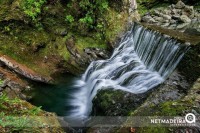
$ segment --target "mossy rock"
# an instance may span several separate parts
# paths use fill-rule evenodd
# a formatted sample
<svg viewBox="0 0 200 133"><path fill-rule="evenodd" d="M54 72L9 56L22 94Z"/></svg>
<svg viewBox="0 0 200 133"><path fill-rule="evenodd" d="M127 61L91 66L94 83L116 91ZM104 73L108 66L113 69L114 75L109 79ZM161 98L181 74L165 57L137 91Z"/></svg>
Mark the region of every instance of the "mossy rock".
<svg viewBox="0 0 200 133"><path fill-rule="evenodd" d="M0 117L4 119L3 121L0 121L0 127L1 125L0 132L23 132L21 133L30 132L38 133L41 132L48 132L46 133L55 132L62 133L64 132L59 123L55 114L51 113L48 113L40 109L42 107L36 107L25 101L18 99L19 98L11 99L4 94L0 96Z"/></svg>
<svg viewBox="0 0 200 133"><path fill-rule="evenodd" d="M96 96L93 101L93 113L96 115L116 116L118 116L125 115L123 116L129 115L129 111L132 110L136 109L137 107L141 105L146 98L148 94L149 93L143 94L134 94L126 92L119 90L105 89L107 90L100 90Z"/></svg>

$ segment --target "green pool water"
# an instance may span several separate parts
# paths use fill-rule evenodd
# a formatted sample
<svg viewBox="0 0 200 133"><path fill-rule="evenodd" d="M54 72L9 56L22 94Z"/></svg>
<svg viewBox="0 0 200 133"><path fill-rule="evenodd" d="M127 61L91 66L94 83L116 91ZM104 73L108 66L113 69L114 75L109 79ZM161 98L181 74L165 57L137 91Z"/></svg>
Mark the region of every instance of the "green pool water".
<svg viewBox="0 0 200 133"><path fill-rule="evenodd" d="M37 106L42 106L41 108L49 112L54 112L59 116L66 116L71 107L70 106L68 103L68 101L70 98L70 94L74 91L76 91L73 88L73 82L75 81L76 77L72 75L68 74L61 74L63 75L59 75L57 78L58 83L55 85L50 85L38 83L34 83L32 87L34 88L28 94L32 96L32 98L29 102Z"/></svg>

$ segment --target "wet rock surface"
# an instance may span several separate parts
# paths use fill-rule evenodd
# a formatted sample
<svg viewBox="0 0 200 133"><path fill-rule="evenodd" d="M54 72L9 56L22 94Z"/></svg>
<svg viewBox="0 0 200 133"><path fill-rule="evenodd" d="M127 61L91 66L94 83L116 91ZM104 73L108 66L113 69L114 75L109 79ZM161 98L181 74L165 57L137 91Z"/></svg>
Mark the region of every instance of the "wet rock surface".
<svg viewBox="0 0 200 133"><path fill-rule="evenodd" d="M134 94L118 90L107 89L105 90L100 90L96 96L93 101L93 114L99 115L116 116L125 116L129 115L130 111L132 111L136 109L144 103L148 105L148 103L145 99L152 99L149 102L156 104L164 102L170 100L174 100L181 99L182 96L184 96L190 87L186 80L183 76L181 76L179 72L175 71L165 82L158 87L155 88L145 93L141 94Z"/></svg>

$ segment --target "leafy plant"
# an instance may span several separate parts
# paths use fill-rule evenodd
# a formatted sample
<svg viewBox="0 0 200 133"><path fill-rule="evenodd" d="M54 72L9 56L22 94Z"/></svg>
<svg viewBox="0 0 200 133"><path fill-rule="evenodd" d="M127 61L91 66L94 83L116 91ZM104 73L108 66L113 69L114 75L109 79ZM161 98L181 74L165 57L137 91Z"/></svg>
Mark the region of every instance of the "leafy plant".
<svg viewBox="0 0 200 133"><path fill-rule="evenodd" d="M28 109L28 114L35 115L37 115L40 111L41 113L41 107L43 106L38 106L40 107L35 107L29 110Z"/></svg>
<svg viewBox="0 0 200 133"><path fill-rule="evenodd" d="M0 120L0 127L6 128L6 127L10 129L10 131L15 132L23 131L23 132L27 131L25 132L30 132L32 131L32 127L38 127L42 124L40 123L42 122L36 121L36 119L26 116L20 116L20 117L8 115L2 112L0 114L0 118L3 118L1 119Z"/></svg>
<svg viewBox="0 0 200 133"><path fill-rule="evenodd" d="M32 127L38 127L43 124L41 122L39 119L40 118L38 114L41 112L41 107L36 107L34 106L30 108L21 100L19 98L11 99L5 94L2 94L0 97L0 131L1 133L1 129L4 128L9 129L10 132L30 132L32 131ZM35 128L34 132L36 130Z"/></svg>
<svg viewBox="0 0 200 133"><path fill-rule="evenodd" d="M66 21L70 23L74 22L74 17L71 15L67 15L65 21Z"/></svg>
<svg viewBox="0 0 200 133"><path fill-rule="evenodd" d="M108 0L75 0L71 0L71 2L69 2L67 6L69 10L68 14L66 17L66 21L70 23L75 22L73 21L79 22L78 24L84 31L87 30L93 30L97 29L102 28L101 24L99 24L98 20L100 16L101 16L105 13L109 6L108 5Z"/></svg>
<svg viewBox="0 0 200 133"><path fill-rule="evenodd" d="M31 17L31 18L34 22L38 16L41 12L43 4L44 5L46 1L47 0L24 0L22 8L23 8L24 12L27 16Z"/></svg>

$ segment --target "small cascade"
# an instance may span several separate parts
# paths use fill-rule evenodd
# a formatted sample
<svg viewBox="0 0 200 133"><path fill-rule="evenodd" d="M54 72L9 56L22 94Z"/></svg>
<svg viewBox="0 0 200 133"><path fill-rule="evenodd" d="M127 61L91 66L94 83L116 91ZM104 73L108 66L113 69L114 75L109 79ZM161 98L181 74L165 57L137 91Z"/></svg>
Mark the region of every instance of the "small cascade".
<svg viewBox="0 0 200 133"><path fill-rule="evenodd" d="M143 93L155 87L163 82L174 70L186 51L187 51L188 47L167 36L154 31L149 30L135 23L130 30L123 37L119 45L114 51L111 57L107 60L103 60L93 61L89 66L84 74L81 79L76 81L75 86L75 91L71 97L72 99L69 104L74 108L70 112L70 118L79 119L84 119L88 117L91 111L92 107L92 100L100 89L118 89L136 94Z"/></svg>

